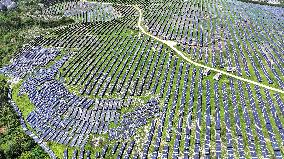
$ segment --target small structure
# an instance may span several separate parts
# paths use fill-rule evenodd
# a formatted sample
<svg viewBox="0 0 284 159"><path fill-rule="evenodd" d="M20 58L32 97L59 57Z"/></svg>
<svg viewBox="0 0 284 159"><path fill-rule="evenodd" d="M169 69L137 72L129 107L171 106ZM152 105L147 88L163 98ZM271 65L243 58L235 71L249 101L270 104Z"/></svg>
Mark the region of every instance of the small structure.
<svg viewBox="0 0 284 159"><path fill-rule="evenodd" d="M1 3L6 6L10 5L12 2L12 0L0 0Z"/></svg>
<svg viewBox="0 0 284 159"><path fill-rule="evenodd" d="M207 68L203 73L204 76L208 76L211 72L209 68Z"/></svg>
<svg viewBox="0 0 284 159"><path fill-rule="evenodd" d="M7 8L4 4L0 3L0 11L7 11Z"/></svg>
<svg viewBox="0 0 284 159"><path fill-rule="evenodd" d="M217 73L213 78L215 80L219 81L221 77L222 74L221 73Z"/></svg>
<svg viewBox="0 0 284 159"><path fill-rule="evenodd" d="M235 67L227 67L227 72L233 72L237 69Z"/></svg>
<svg viewBox="0 0 284 159"><path fill-rule="evenodd" d="M15 2L11 0L0 0L0 11L4 11L11 10L15 9L17 6L16 2Z"/></svg>
<svg viewBox="0 0 284 159"><path fill-rule="evenodd" d="M280 4L280 0L268 0L267 2L270 4Z"/></svg>
<svg viewBox="0 0 284 159"><path fill-rule="evenodd" d="M8 5L7 6L8 11L9 10L13 10L13 9L17 8L17 6L16 2L12 2Z"/></svg>
<svg viewBox="0 0 284 159"><path fill-rule="evenodd" d="M139 31L139 26L135 26L132 28L136 31Z"/></svg>

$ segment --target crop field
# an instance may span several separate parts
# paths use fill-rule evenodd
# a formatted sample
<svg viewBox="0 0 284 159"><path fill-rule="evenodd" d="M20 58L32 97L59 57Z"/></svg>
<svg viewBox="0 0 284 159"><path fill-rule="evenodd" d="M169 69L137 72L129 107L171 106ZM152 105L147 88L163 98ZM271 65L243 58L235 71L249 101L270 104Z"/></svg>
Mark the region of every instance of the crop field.
<svg viewBox="0 0 284 159"><path fill-rule="evenodd" d="M27 43L7 65L0 69L0 74L6 75L12 82L10 93L14 107L21 118L21 125L52 158L81 158L121 158L125 159L168 158L178 159L183 158L283 158L284 154L284 23L284 8L250 3L234 0L172 0L141 0L101 0L99 1L73 1L55 2L44 6L42 11L33 15L38 18L67 17L74 20L73 24L64 25L47 30Z"/></svg>

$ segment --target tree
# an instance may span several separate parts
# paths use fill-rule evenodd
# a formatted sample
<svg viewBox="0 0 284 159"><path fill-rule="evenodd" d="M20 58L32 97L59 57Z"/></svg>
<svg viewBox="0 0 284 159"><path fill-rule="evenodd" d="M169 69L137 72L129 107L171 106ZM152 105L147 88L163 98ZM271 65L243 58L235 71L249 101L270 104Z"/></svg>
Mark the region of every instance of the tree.
<svg viewBox="0 0 284 159"><path fill-rule="evenodd" d="M4 152L1 148L0 150L0 159L5 159L6 157Z"/></svg>

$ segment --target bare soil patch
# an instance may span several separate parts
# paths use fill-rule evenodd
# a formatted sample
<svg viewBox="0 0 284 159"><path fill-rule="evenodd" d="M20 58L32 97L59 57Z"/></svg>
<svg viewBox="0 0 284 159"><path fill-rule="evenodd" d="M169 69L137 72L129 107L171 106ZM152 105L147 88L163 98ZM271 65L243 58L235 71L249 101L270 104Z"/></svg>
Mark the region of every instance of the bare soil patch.
<svg viewBox="0 0 284 159"><path fill-rule="evenodd" d="M6 128L4 127L0 127L0 134L4 134L6 132Z"/></svg>

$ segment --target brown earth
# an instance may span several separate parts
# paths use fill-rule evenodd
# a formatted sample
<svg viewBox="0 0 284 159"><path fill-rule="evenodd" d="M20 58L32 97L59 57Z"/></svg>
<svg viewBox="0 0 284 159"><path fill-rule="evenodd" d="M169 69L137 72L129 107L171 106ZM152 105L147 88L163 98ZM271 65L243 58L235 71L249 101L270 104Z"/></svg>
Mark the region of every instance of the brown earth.
<svg viewBox="0 0 284 159"><path fill-rule="evenodd" d="M4 134L6 132L6 128L4 127L0 127L0 134Z"/></svg>

